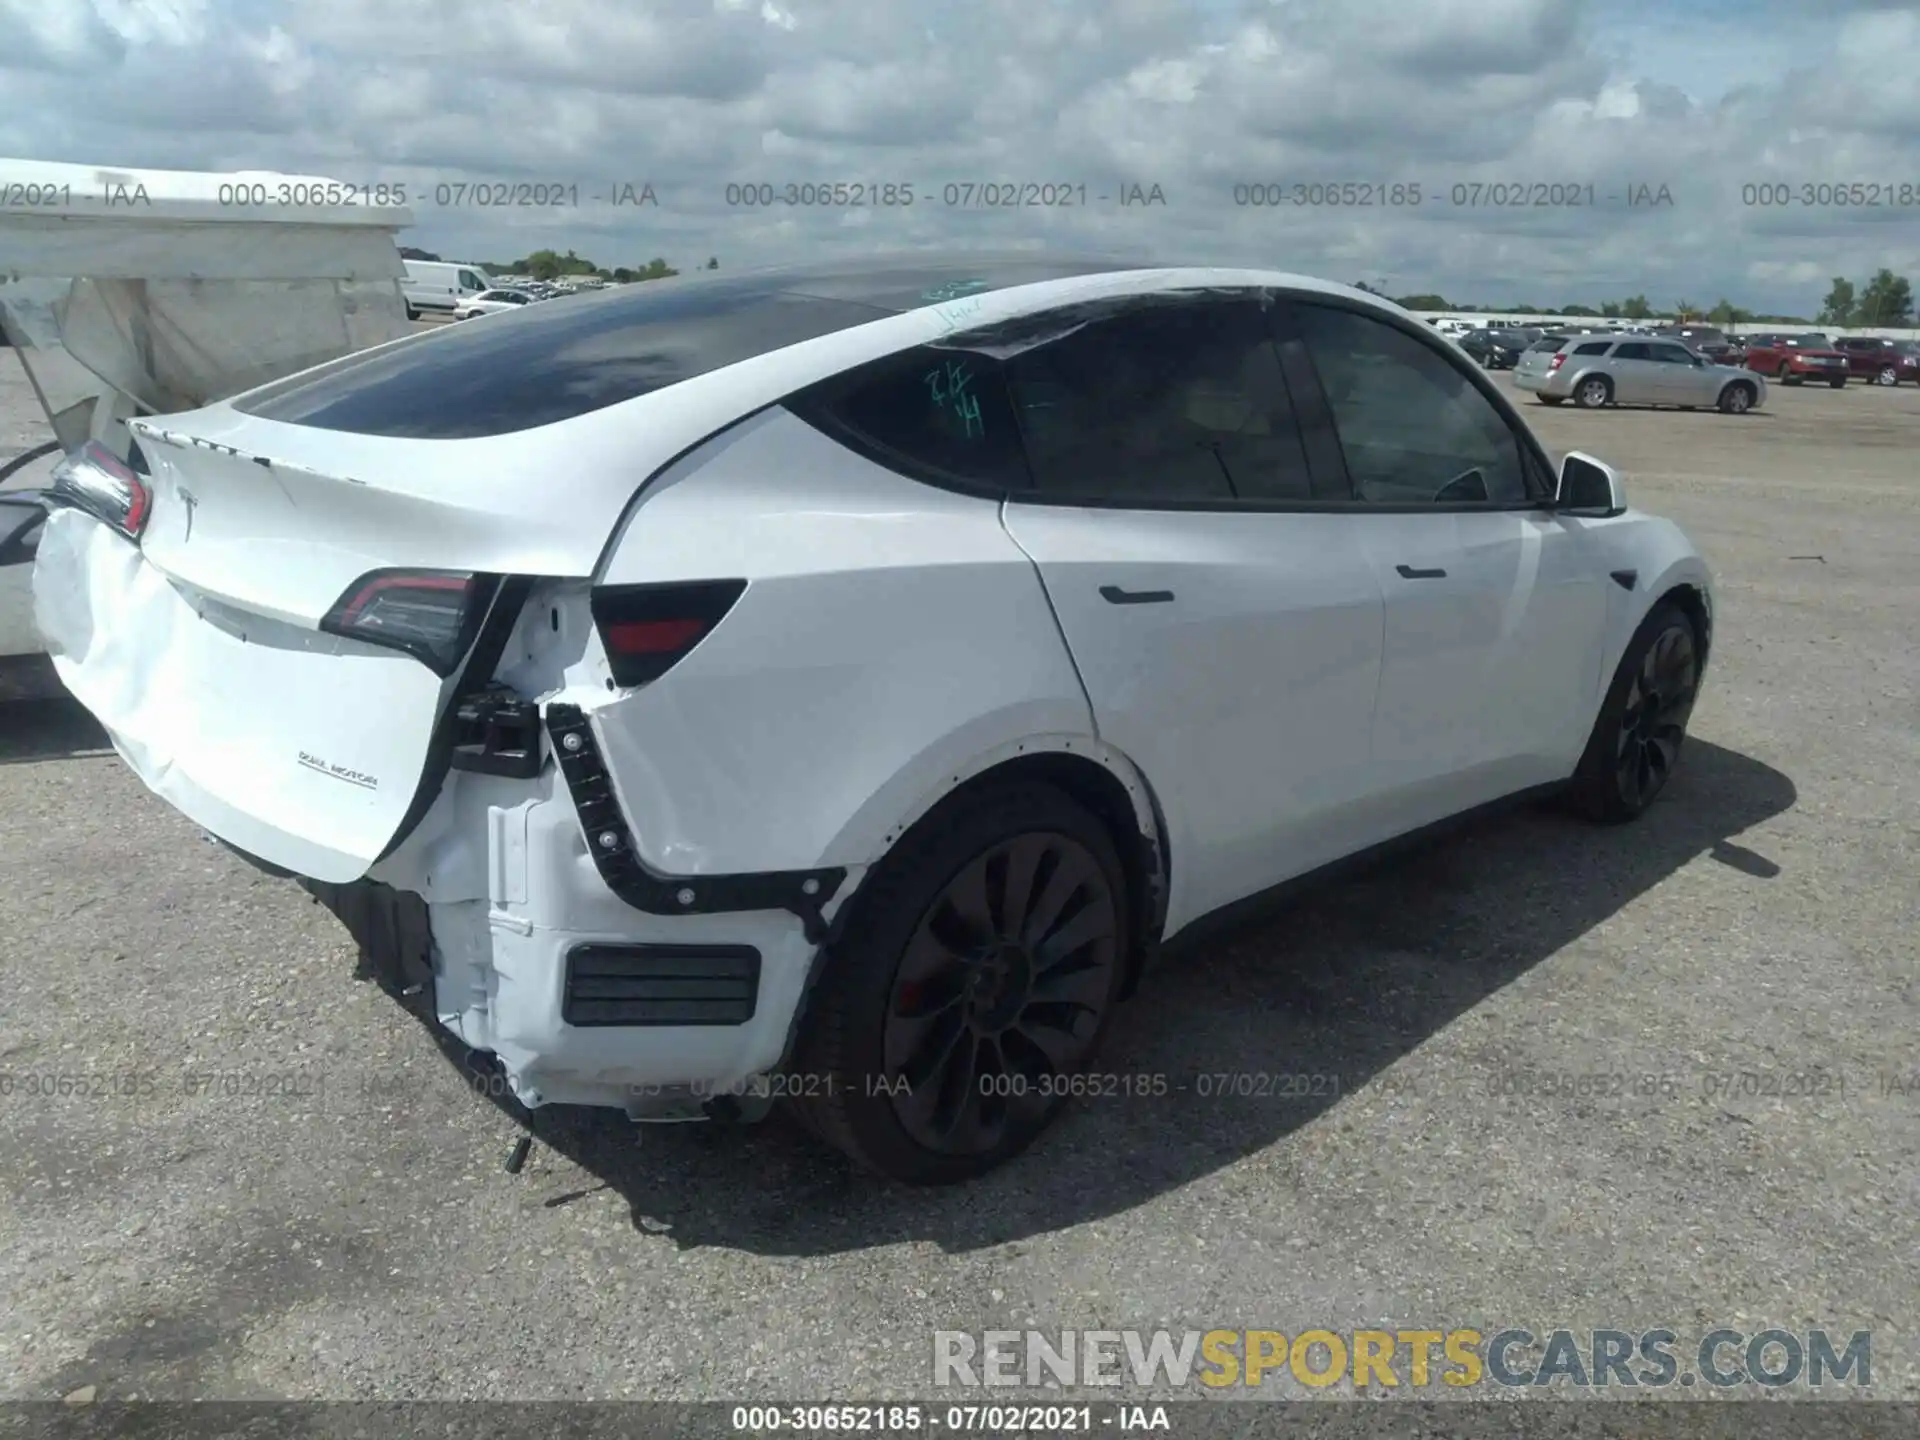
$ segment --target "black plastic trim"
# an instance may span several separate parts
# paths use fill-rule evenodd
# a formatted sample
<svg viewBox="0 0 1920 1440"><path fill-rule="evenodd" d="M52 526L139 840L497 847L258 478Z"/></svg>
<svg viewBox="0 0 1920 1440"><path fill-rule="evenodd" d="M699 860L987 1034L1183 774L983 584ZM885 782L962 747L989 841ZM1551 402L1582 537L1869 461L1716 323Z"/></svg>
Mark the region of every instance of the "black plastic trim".
<svg viewBox="0 0 1920 1440"><path fill-rule="evenodd" d="M566 780L590 853L603 880L614 894L634 908L650 914L667 915L786 910L802 918L808 941L820 945L828 933L821 908L833 898L846 877L844 868L679 877L659 875L646 867L635 853L631 830L621 809L589 719L577 706L551 702L546 709L546 723L553 753Z"/></svg>
<svg viewBox="0 0 1920 1440"><path fill-rule="evenodd" d="M450 763L453 769L516 779L533 779L540 774L544 761L538 706L501 687L461 697L454 705L457 731Z"/></svg>
<svg viewBox="0 0 1920 1440"><path fill-rule="evenodd" d="M455 696L489 685L534 584L533 577L507 576L498 583L475 643L452 686ZM460 730L458 701L450 701L442 712L429 743L428 756L409 809L375 863L387 859L405 842L435 802L450 770Z"/></svg>
<svg viewBox="0 0 1920 1440"><path fill-rule="evenodd" d="M756 1015L762 965L761 953L751 946L586 943L573 946L566 955L562 1008L562 1022L576 1028L739 1027Z"/></svg>
<svg viewBox="0 0 1920 1440"><path fill-rule="evenodd" d="M33 560L39 533L49 513L49 501L46 493L37 489L0 493L0 566L29 563Z"/></svg>
<svg viewBox="0 0 1920 1440"><path fill-rule="evenodd" d="M1610 572L1610 578L1625 590L1632 591L1637 583L1638 571L1634 569L1618 569Z"/></svg>

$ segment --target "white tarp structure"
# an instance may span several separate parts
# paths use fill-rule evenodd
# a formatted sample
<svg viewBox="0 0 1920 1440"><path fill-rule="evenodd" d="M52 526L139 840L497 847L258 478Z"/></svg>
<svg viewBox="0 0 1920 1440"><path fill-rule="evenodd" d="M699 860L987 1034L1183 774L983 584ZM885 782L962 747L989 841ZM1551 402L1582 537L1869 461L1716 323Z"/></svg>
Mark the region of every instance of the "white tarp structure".
<svg viewBox="0 0 1920 1440"><path fill-rule="evenodd" d="M20 352L66 449L101 431L106 412L188 410L339 356L408 335L396 234L413 220L404 204L377 204L364 188L312 176L129 169L0 158L0 323ZM133 402L96 406L106 388Z"/></svg>

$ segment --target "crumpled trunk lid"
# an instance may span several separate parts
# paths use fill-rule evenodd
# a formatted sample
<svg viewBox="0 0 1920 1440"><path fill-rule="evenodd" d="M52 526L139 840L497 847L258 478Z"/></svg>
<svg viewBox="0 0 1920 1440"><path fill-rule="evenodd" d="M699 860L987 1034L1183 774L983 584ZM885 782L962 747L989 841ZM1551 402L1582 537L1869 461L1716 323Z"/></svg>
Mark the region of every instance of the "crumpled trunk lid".
<svg viewBox="0 0 1920 1440"><path fill-rule="evenodd" d="M414 657L251 612L179 584L111 526L78 509L59 508L48 518L34 566L35 615L61 681L103 724L120 754L150 788L215 835L265 862L317 879L342 883L362 876L397 836L428 768L433 737L451 685Z"/></svg>

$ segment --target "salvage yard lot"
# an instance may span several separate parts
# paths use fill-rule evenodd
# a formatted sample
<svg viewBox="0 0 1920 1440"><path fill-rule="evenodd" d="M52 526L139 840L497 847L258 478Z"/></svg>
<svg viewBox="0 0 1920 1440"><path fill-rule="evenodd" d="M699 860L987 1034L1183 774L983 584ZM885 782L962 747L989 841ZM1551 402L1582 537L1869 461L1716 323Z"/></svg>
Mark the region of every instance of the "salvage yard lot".
<svg viewBox="0 0 1920 1440"><path fill-rule="evenodd" d="M913 1194L857 1177L782 1121L755 1129L633 1128L616 1115L549 1112L524 1173L501 1170L518 1128L356 964L343 930L292 885L256 874L142 789L71 706L25 707L0 718L0 1396L168 1397L837 1398L931 1395L935 1329L1460 1326L1872 1329L1875 1393L1920 1393L1910 1334L1920 1282L1920 990L1914 940L1920 772L1920 391L1780 390L1753 416L1522 408L1555 450L1586 449L1623 467L1634 502L1680 521L1704 550L1720 582L1718 641L1679 776L1643 823L1611 831L1524 809L1312 894L1270 921L1153 975L1121 1019L1098 1069L1167 1077L1166 1094L1089 1099L1025 1159L967 1189ZM13 360L0 354L0 456L29 442Z"/></svg>

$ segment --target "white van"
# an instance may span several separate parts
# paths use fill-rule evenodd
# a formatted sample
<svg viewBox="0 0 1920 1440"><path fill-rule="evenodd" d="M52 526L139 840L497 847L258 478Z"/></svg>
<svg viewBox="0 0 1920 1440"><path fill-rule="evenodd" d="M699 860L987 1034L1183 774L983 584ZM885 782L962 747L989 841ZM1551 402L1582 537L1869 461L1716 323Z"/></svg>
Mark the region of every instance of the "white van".
<svg viewBox="0 0 1920 1440"><path fill-rule="evenodd" d="M456 306L495 286L495 281L479 266L457 262L424 261L408 259L404 262L406 273L402 286L409 319L416 319L423 313L451 314Z"/></svg>

